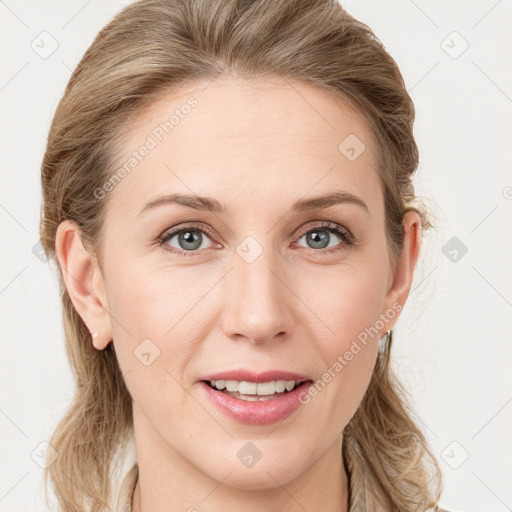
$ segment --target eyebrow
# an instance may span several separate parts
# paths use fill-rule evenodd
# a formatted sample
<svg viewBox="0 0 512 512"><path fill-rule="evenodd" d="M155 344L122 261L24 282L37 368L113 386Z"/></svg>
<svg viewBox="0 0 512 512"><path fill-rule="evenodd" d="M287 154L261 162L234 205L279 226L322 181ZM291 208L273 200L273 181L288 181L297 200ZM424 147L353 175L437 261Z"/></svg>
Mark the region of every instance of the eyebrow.
<svg viewBox="0 0 512 512"><path fill-rule="evenodd" d="M146 204L139 214L139 216L148 211L163 205L173 204L177 204L198 210L208 211L221 214L225 214L228 210L214 198L185 194L164 194L154 198ZM364 201L358 197L350 193L344 191L341 191L309 199L301 199L296 201L292 206L291 210L298 212L322 209L335 205L344 203L353 204L361 207L369 214L369 209Z"/></svg>

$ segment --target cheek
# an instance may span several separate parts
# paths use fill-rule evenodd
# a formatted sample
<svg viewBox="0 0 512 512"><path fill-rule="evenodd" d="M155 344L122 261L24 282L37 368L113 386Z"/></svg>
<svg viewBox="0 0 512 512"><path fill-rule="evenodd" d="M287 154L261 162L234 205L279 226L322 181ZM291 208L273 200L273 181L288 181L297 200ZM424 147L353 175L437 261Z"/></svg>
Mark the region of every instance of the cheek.
<svg viewBox="0 0 512 512"><path fill-rule="evenodd" d="M313 335L315 342L315 348L323 363L325 371L317 378L316 390L310 390L310 401L315 403L315 418L327 425L333 425L335 429L343 428L353 415L363 397L369 383L375 364L382 325L381 316L385 292L384 275L375 267L368 266L367 269L346 271L331 275L329 280L325 280L322 293L309 294L309 302L313 311L319 311L318 315L322 322Z"/></svg>
<svg viewBox="0 0 512 512"><path fill-rule="evenodd" d="M359 267L353 266L327 273L319 279L309 280L302 289L301 296L306 298L307 304L316 314L320 322L314 337L321 352L327 356L326 363L331 362L341 353L349 349L351 341L361 335L364 337L365 330L375 325L382 311L385 294L385 274L378 266L370 265L363 265ZM378 334L371 337L377 342L379 338Z"/></svg>
<svg viewBox="0 0 512 512"><path fill-rule="evenodd" d="M135 397L150 393L156 389L163 390L170 395L165 400L173 400L183 395L180 383L186 382L185 375L187 365L199 348L204 333L201 329L201 317L204 312L200 304L201 299L211 287L210 279L193 278L185 272L171 271L167 269L154 270L147 265L141 265L137 270L133 264L124 268L118 267L110 273L112 286L109 290L109 304L113 337L117 356L128 386L132 386L136 392ZM155 399L148 396L148 402Z"/></svg>
<svg viewBox="0 0 512 512"><path fill-rule="evenodd" d="M148 337L163 346L178 332L183 328L184 323L188 324L193 321L196 314L195 307L211 286L211 278L204 279L197 275L193 275L186 271L167 268L155 268L141 260L123 268L119 267L112 272L111 277L112 286L109 295L109 304L111 312L116 315L112 327L118 331L122 337L128 330L131 338L143 339Z"/></svg>

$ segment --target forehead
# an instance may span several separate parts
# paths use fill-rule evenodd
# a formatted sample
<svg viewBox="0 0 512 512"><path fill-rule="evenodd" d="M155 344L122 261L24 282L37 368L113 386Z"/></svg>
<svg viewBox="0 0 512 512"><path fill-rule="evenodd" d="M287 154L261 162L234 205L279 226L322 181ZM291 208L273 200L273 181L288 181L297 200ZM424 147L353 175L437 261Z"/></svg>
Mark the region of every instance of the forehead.
<svg viewBox="0 0 512 512"><path fill-rule="evenodd" d="M325 192L335 187L366 197L367 202L376 202L375 188L380 188L375 168L376 162L375 147L364 118L348 104L315 87L287 79L247 80L225 77L188 86L164 94L131 121L118 149L117 168L124 166L127 172L120 183L111 194L111 201L127 211L132 206L140 206L157 193L171 190L183 193L224 197L228 192L245 203L272 199L285 200L283 193L295 200L308 192Z"/></svg>

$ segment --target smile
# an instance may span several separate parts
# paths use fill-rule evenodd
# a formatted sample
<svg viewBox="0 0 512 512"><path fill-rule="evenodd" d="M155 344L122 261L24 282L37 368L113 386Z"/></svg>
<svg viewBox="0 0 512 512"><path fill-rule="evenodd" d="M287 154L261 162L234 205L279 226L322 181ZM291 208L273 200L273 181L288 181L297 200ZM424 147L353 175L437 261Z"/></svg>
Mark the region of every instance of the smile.
<svg viewBox="0 0 512 512"><path fill-rule="evenodd" d="M293 413L302 405L298 397L303 393L307 393L309 386L313 384L313 380L301 381L271 381L258 383L245 381L222 380L210 381L200 381L201 388L206 394L207 399L225 415L239 423L251 425L265 425L282 421Z"/></svg>
<svg viewBox="0 0 512 512"><path fill-rule="evenodd" d="M227 380L213 380L205 382L213 388L235 398L247 401L263 401L275 399L288 393L305 382L304 380L296 381L292 380L288 381L282 380L263 382L258 383L254 382Z"/></svg>

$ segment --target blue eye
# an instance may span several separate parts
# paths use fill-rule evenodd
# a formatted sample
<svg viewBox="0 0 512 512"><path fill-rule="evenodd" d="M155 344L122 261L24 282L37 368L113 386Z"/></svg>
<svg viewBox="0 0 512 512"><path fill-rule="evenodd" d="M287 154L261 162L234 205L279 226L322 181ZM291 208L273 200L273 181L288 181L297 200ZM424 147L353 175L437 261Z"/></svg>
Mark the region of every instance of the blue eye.
<svg viewBox="0 0 512 512"><path fill-rule="evenodd" d="M212 232L206 225L202 224L198 226L185 226L165 232L158 238L158 242L164 249L181 256L195 256L203 249L211 248L214 244L207 247L203 245L206 239L215 238ZM304 229L298 234L299 240L305 237L310 249L319 254L335 252L353 244L353 238L351 234L341 226L336 223L325 222L320 225L315 226ZM334 246L330 245L332 237L327 233L333 234L342 241ZM177 246L169 244L175 237ZM305 247L300 244L299 247Z"/></svg>
<svg viewBox="0 0 512 512"><path fill-rule="evenodd" d="M178 252L185 256L194 255L193 252L204 248L203 243L206 234L210 234L209 230L205 225L200 228L195 226L190 226L164 233L159 239L159 244L168 246L166 248L172 252ZM176 247L168 244L174 237L177 237L177 241L178 247ZM176 251L169 249L169 247L176 250ZM207 235L206 238L210 238Z"/></svg>
<svg viewBox="0 0 512 512"><path fill-rule="evenodd" d="M352 238L348 231L345 230L337 224L326 222L318 226L301 231L299 240L306 237L306 243L313 245L308 247L315 249L319 249L325 252L331 252L342 249L345 246L352 245ZM326 233L332 233L343 242L332 246L327 245L332 241L332 237Z"/></svg>

